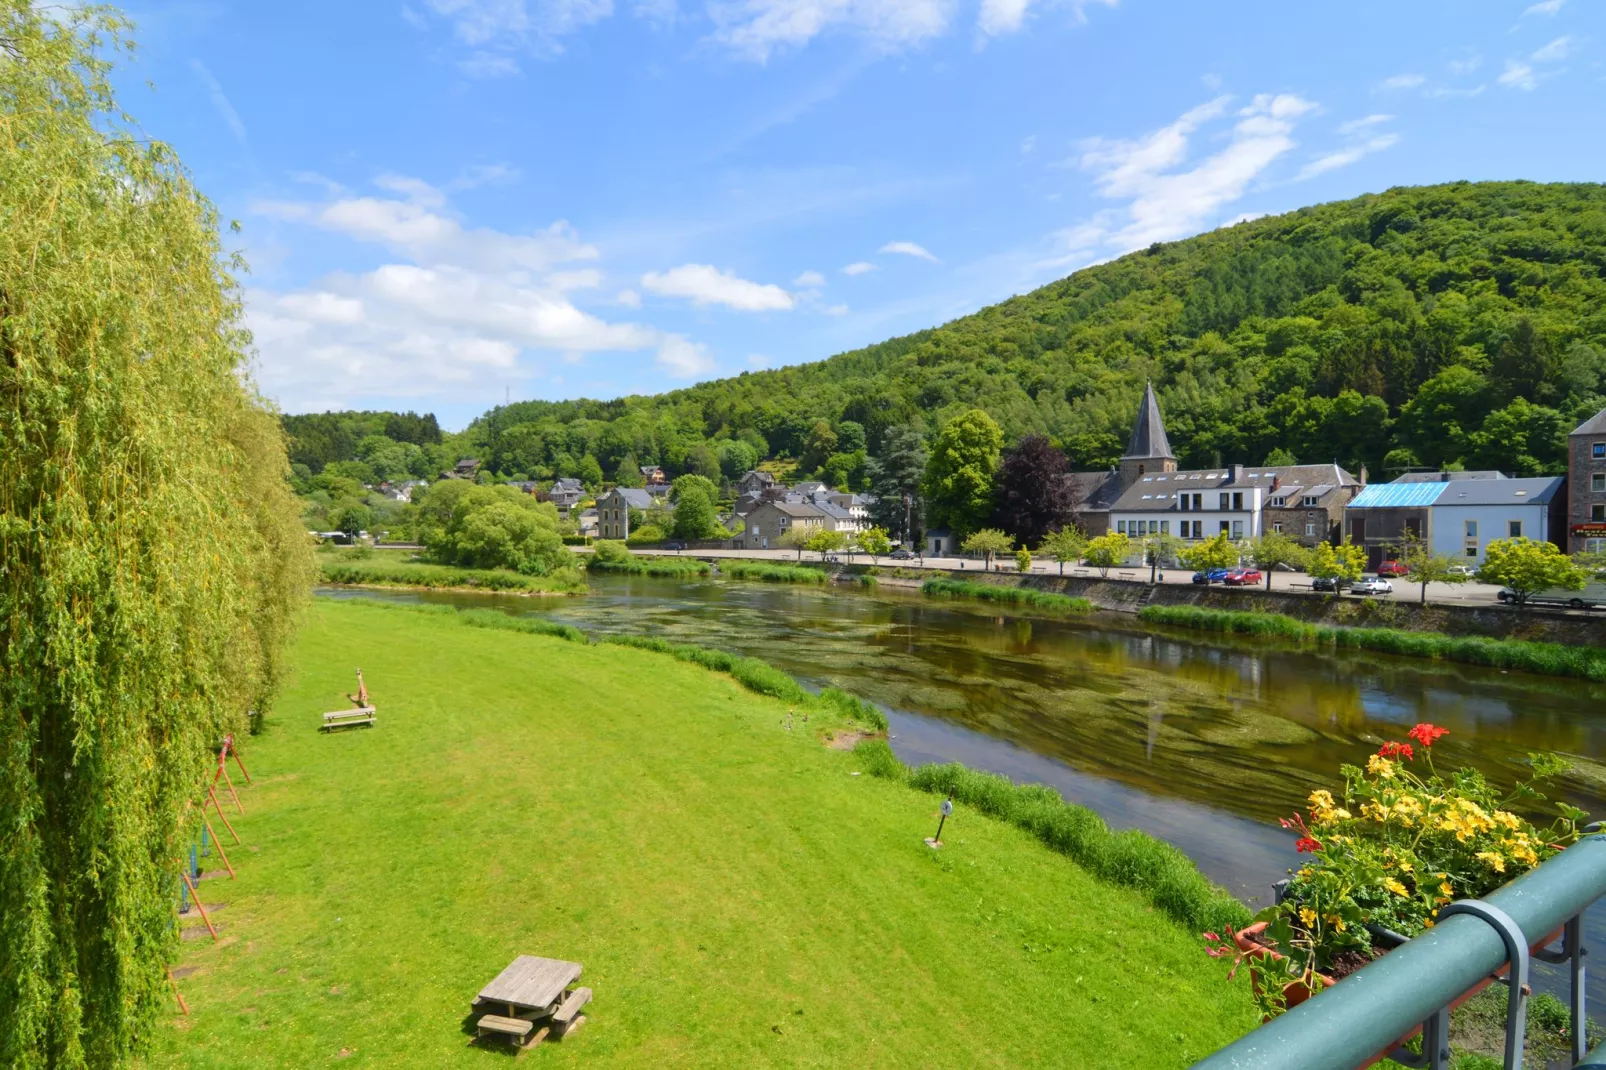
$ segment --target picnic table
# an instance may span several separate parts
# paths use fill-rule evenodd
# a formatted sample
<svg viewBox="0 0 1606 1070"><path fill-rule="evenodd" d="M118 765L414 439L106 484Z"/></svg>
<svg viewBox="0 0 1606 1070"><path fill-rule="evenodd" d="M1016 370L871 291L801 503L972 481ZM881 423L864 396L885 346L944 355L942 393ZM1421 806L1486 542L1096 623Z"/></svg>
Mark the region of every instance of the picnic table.
<svg viewBox="0 0 1606 1070"><path fill-rule="evenodd" d="M550 1033L561 1037L576 1030L585 1019L580 1010L592 996L589 988L569 989L581 977L582 967L579 963L533 956L520 955L480 991L473 1004L473 1011L482 1014L477 1023L476 1038L497 1034L507 1037L522 1050L538 1043ZM538 1029L537 1022L547 1023Z"/></svg>

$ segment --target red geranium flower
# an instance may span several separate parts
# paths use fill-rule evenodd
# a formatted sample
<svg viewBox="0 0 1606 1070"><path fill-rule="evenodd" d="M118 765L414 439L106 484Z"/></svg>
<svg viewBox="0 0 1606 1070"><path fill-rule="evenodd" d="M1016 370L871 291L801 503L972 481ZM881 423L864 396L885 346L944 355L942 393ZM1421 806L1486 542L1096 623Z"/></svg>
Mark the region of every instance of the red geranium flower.
<svg viewBox="0 0 1606 1070"><path fill-rule="evenodd" d="M1414 750L1410 744L1401 742L1388 742L1383 744L1378 753L1381 757L1393 759L1402 758L1409 761L1414 759Z"/></svg>
<svg viewBox="0 0 1606 1070"><path fill-rule="evenodd" d="M1298 853L1313 853L1320 850L1322 846L1320 842L1310 837L1306 836L1297 840L1295 846Z"/></svg>
<svg viewBox="0 0 1606 1070"><path fill-rule="evenodd" d="M1296 812L1291 818L1278 818L1282 828L1298 831L1302 836L1296 841L1296 851L1302 853L1312 853L1321 849L1321 844L1312 836L1301 815Z"/></svg>
<svg viewBox="0 0 1606 1070"><path fill-rule="evenodd" d="M1448 734L1450 730L1428 723L1419 723L1408 732L1409 736L1425 747L1430 747L1440 738Z"/></svg>

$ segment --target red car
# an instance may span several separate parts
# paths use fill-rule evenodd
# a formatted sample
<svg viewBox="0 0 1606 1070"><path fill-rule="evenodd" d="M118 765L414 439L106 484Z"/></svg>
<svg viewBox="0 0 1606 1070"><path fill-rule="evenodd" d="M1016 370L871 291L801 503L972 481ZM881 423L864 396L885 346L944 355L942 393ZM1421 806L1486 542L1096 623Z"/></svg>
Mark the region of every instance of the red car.
<svg viewBox="0 0 1606 1070"><path fill-rule="evenodd" d="M1385 561L1379 564L1376 573L1379 578L1400 578L1407 576L1408 570L1406 565L1398 561Z"/></svg>
<svg viewBox="0 0 1606 1070"><path fill-rule="evenodd" d="M1239 568L1228 571L1223 581L1224 585L1235 586L1253 585L1264 581L1264 576L1260 570L1252 568Z"/></svg>

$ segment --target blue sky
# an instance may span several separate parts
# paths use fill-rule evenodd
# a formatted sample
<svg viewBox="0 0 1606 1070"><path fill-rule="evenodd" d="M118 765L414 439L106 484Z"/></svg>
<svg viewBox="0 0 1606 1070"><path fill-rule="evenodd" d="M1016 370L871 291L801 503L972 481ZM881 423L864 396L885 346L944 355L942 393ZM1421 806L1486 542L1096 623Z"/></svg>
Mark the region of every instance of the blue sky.
<svg viewBox="0 0 1606 1070"><path fill-rule="evenodd" d="M948 320L1126 251L1258 215L1401 185L1467 179L1601 180L1606 174L1606 4L1601 0L1453 3L1214 4L1151 0L425 0L332 3L139 0L129 5L141 49L121 76L124 103L151 135L172 142L226 217L241 221L248 313L258 341L258 384L288 412L350 407L430 410L454 428L505 398L612 397L818 358Z"/></svg>

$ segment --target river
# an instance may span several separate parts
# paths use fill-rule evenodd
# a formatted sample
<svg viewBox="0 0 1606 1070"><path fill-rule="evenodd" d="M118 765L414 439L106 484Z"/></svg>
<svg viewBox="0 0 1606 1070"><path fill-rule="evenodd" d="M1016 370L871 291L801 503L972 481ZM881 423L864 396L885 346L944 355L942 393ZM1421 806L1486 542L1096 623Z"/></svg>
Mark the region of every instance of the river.
<svg viewBox="0 0 1606 1070"><path fill-rule="evenodd" d="M1368 653L1309 653L1275 643L1141 628L1131 615L1101 614L1069 620L1030 619L981 604L926 599L914 591L598 576L588 598L551 600L408 592L338 591L327 595L470 605L545 616L592 632L643 634L706 645L764 659L813 687L835 685L887 710L894 748L906 762L953 761L1056 787L1068 800L1092 807L1114 827L1138 827L1183 849L1212 878L1255 906L1270 901L1270 887L1293 863L1292 839L1275 821L1301 807L1312 788L1341 786L1340 763L1362 764L1383 740L1399 740L1419 720L1451 730L1433 749L1441 768L1473 764L1504 786L1522 775L1528 753L1551 749L1572 757L1575 770L1548 793L1606 818L1606 686ZM1589 926L1597 946L1606 938L1606 910L1595 908ZM1598 1015L1606 1004L1606 979L1596 972L1590 1000Z"/></svg>

